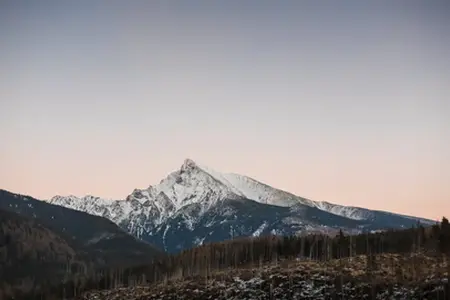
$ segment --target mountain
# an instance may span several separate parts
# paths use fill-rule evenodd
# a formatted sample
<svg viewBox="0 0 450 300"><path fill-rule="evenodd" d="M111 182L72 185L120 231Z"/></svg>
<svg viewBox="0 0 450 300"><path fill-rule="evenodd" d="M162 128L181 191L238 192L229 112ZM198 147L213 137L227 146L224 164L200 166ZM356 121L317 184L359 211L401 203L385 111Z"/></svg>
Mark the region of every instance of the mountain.
<svg viewBox="0 0 450 300"><path fill-rule="evenodd" d="M126 265L134 264L152 260L156 256L163 255L162 252L153 246L132 236L108 219L72 209L38 200L31 197L12 193L4 190L0 190L0 209L18 214L23 217L32 219L38 225L47 228L77 249L77 251L82 252L88 257L99 267L103 266Z"/></svg>
<svg viewBox="0 0 450 300"><path fill-rule="evenodd" d="M355 207L350 207L324 202L319 202L300 197L288 192L277 189L246 176L236 174L222 173L196 163L190 159L186 159L179 170L172 172L158 184L144 189L136 189L124 200L107 200L91 196L87 196L83 198L55 196L48 202L92 214L108 218L135 236L163 248L169 252L176 252L206 242L218 241L239 236L274 234L295 234L305 232L336 232L340 229L353 233L369 230L410 227L420 222L424 224L435 224L430 220Z"/></svg>

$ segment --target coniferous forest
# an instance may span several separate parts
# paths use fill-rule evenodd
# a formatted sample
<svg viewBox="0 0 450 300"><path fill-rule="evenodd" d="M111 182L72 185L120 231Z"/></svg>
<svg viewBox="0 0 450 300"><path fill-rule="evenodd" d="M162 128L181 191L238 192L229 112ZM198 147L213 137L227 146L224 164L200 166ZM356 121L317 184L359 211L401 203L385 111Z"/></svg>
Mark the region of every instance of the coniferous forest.
<svg viewBox="0 0 450 300"><path fill-rule="evenodd" d="M11 236L5 235L5 225L0 233L0 256L2 261L1 277L9 280L2 280L0 299L69 299L74 298L89 299L87 291L113 290L126 287L130 289L137 287L169 286L174 282L186 280L206 284L220 276L230 276L241 270L261 270L274 265L280 270L291 272L286 281L291 282L295 277L296 269L289 266L315 263L316 269L325 274L334 270L332 274L336 293L339 287L356 280L369 282L370 292L375 288L388 290L399 283L423 282L427 276L447 278L433 294L440 299L448 299L449 293L448 279L450 267L450 225L448 219L443 218L441 223L428 227L424 227L418 223L414 228L352 235L345 235L341 232L335 236L319 235L321 234L283 237L279 236L268 236L249 238L238 238L223 242L203 245L174 255L156 257L152 260L138 265L108 268L99 268L81 263L77 259L63 260L60 255L59 268L45 263L47 256L43 254L27 255L23 259L17 256L17 251L11 250ZM14 285L14 270L30 271L30 278L21 276L21 285ZM53 274L39 279L35 268L45 269L46 274ZM387 268L387 273L380 278L376 276L382 268ZM272 285L266 287L268 296L274 293ZM69 245L58 245L62 254ZM25 284L32 287L25 289L21 287ZM345 266L351 262L351 271ZM309 274L315 272L314 267ZM22 268L16 268L19 263ZM29 270L23 269L26 265Z"/></svg>

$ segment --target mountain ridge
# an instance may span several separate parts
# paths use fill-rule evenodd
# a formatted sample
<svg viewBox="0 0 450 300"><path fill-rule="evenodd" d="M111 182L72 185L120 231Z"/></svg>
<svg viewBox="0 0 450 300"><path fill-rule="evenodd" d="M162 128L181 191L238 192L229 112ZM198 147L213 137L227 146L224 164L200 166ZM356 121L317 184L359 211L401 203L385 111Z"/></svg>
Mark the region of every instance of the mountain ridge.
<svg viewBox="0 0 450 300"><path fill-rule="evenodd" d="M295 234L307 231L334 231L338 228L351 232L360 232L366 230L377 230L391 228L403 228L419 222L426 224L435 224L432 220L386 212L310 200L273 187L249 177L233 173L222 173L197 163L190 159L185 159L180 168L170 173L157 184L144 189L136 189L124 199L111 201L92 196L80 198L56 196L49 200L50 203L108 218L133 235L167 250L167 233L176 228L184 228L192 233L196 232L201 235L191 236L192 240L206 241L216 241L215 236L234 237L235 227L241 228L236 232L244 236L259 234ZM236 220L216 208L221 206L225 211L232 211L236 215L244 217L248 215L248 210L260 211L264 218L253 216L252 220L257 220L258 224L244 220ZM214 224L207 227L209 232L204 234L196 228L201 224ZM189 242L183 242L184 246L178 250L188 247ZM171 239L177 239L173 231ZM281 225L290 222L291 226ZM341 218L349 220L342 223ZM265 228L257 232L256 228ZM302 210L308 213L302 215ZM347 226L337 226L345 223ZM240 201L242 205L236 205ZM279 214L278 220L275 214Z"/></svg>
<svg viewBox="0 0 450 300"><path fill-rule="evenodd" d="M336 204L326 201L315 201L302 197L281 189L274 188L268 184L259 181L251 177L234 173L220 173L209 167L197 163L190 158L186 158L183 163L180 169L169 173L166 178L162 179L160 183L156 185L151 185L146 189L135 188L132 193L124 199L116 200L104 198L92 195L86 195L82 197L71 195L65 196L57 195L48 200L49 203L65 206L71 206L70 202L80 202L81 204L95 206L112 204L118 201L128 201L133 199L133 196L139 196L135 199L143 199L140 194L152 196L156 198L161 199L157 194L162 192L167 195L159 186L172 177L197 168L203 171L216 181L230 189L228 192L234 193L234 196L242 197L265 204L270 204L278 206L291 206L297 204L298 202L306 204L334 214L358 220L368 218L355 215L355 210L372 211L383 212L418 219L425 221L432 221L425 218L406 215L403 214L371 209L361 207ZM270 192L275 190L285 196L284 202L269 203L262 195L256 195L250 190L243 192L242 188L236 187L236 181L240 180L249 182L249 184L258 185L268 190L266 198ZM159 191L157 192L148 193L153 190ZM340 211L340 209L347 209L347 211ZM175 180L180 180L178 176Z"/></svg>

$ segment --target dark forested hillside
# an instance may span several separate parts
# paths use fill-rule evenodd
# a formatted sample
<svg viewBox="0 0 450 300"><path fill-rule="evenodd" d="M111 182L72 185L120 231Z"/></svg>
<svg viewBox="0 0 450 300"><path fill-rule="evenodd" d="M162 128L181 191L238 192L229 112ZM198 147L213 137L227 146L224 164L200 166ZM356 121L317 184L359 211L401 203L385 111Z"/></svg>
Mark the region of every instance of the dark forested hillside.
<svg viewBox="0 0 450 300"><path fill-rule="evenodd" d="M16 295L23 293L36 293L50 282L59 282L69 273L70 269L87 270L92 268L91 263L85 253L77 251L73 244L47 228L35 219L24 218L16 213L0 210L0 299L6 298L7 296Z"/></svg>
<svg viewBox="0 0 450 300"><path fill-rule="evenodd" d="M79 287L78 282L82 282L86 278L94 278L99 274L106 274L108 269L116 270L129 268L134 265L150 264L156 259L164 257L164 253L151 245L136 239L107 219L43 202L30 197L11 193L0 189L0 263L1 295L14 295L15 299L22 297L29 300L33 297L44 297L48 298L52 295L58 300L64 295L75 294ZM68 281L72 285L68 293Z"/></svg>
<svg viewBox="0 0 450 300"><path fill-rule="evenodd" d="M97 265L122 267L123 266L137 263L141 264L146 261L151 261L155 255L162 255L161 251L149 244L139 240L128 234L115 224L107 219L78 211L40 201L28 196L14 194L4 190L0 190L0 209L14 212L22 216L34 219L48 228L66 239L83 248L90 256L95 258Z"/></svg>

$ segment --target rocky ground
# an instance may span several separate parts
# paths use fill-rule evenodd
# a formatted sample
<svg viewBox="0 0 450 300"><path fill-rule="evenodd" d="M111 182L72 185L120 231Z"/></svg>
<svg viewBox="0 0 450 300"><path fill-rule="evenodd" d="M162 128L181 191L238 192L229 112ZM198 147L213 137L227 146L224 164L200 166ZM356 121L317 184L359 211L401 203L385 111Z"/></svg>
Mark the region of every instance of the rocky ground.
<svg viewBox="0 0 450 300"><path fill-rule="evenodd" d="M149 300L171 300L216 299L220 300L293 299L450 299L448 276L446 263L425 256L405 257L394 255L378 256L373 271L367 271L366 257L356 257L351 260L337 260L326 262L296 261L284 262L268 266L243 269L222 270L214 273L207 278L203 276L174 280L149 286L132 287L101 291L92 291L84 294L81 299L116 300L120 299Z"/></svg>

